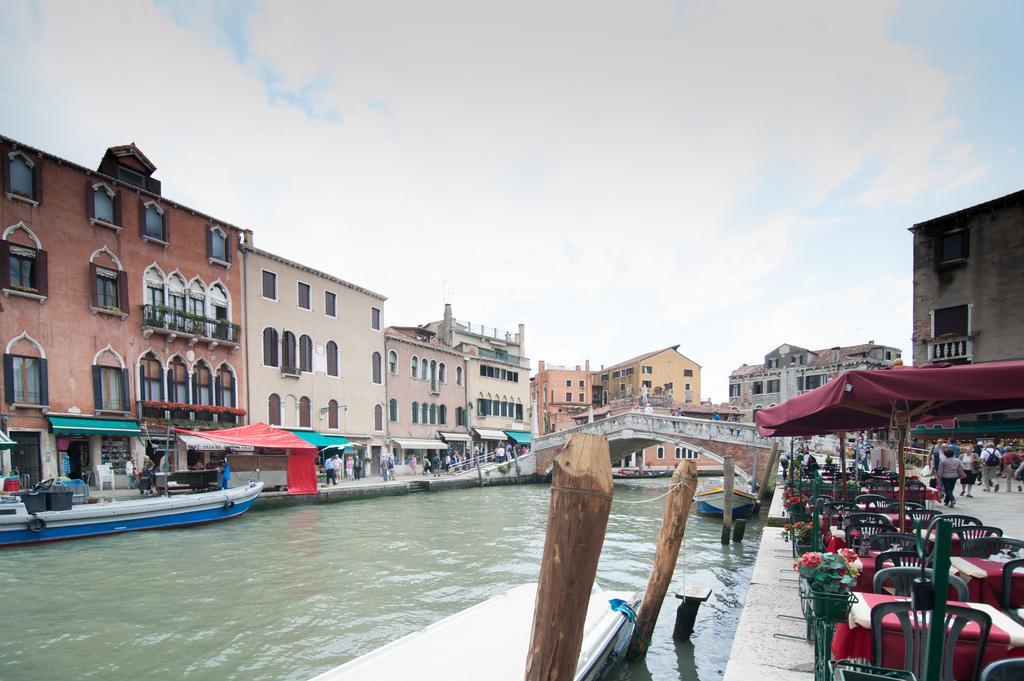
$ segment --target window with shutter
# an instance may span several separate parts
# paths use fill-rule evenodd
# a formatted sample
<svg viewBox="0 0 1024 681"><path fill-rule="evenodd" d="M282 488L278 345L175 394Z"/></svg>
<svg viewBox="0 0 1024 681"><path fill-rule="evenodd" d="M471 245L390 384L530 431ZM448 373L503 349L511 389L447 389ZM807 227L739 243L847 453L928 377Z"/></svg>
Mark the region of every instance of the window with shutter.
<svg viewBox="0 0 1024 681"><path fill-rule="evenodd" d="M328 404L328 428L337 430L339 427L339 406L337 401L332 399Z"/></svg>
<svg viewBox="0 0 1024 681"><path fill-rule="evenodd" d="M268 424L280 426L282 421L281 416L281 404L280 397L276 394L271 394L268 398Z"/></svg>
<svg viewBox="0 0 1024 681"><path fill-rule="evenodd" d="M382 359L379 352L373 352L371 358L372 380L373 384L382 384Z"/></svg>
<svg viewBox="0 0 1024 681"><path fill-rule="evenodd" d="M307 397L304 396L300 398L299 407L299 426L305 428L311 427L311 400Z"/></svg>
<svg viewBox="0 0 1024 681"><path fill-rule="evenodd" d="M264 329L263 334L263 365L270 367L278 367L278 332L274 329L269 327Z"/></svg>

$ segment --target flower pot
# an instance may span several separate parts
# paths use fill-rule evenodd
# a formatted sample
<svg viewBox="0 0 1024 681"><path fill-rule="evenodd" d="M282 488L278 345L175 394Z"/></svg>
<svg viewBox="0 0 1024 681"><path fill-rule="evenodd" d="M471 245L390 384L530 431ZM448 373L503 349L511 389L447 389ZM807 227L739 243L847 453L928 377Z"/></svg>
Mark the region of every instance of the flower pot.
<svg viewBox="0 0 1024 681"><path fill-rule="evenodd" d="M832 623L839 623L847 621L852 603L850 592L834 593L821 592L812 590L811 595L813 617L820 621Z"/></svg>

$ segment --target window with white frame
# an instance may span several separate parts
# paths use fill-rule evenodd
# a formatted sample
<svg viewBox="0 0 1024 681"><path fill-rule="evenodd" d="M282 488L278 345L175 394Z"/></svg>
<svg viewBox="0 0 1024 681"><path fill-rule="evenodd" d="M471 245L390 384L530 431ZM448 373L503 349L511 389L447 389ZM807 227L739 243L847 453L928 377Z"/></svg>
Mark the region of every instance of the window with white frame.
<svg viewBox="0 0 1024 681"><path fill-rule="evenodd" d="M337 317L336 308L336 294L330 291L325 291L325 315L332 317Z"/></svg>
<svg viewBox="0 0 1024 681"><path fill-rule="evenodd" d="M217 227L212 227L209 231L209 242L210 248L209 257L222 263L229 261L227 236L224 231Z"/></svg>
<svg viewBox="0 0 1024 681"><path fill-rule="evenodd" d="M297 304L300 309L311 310L311 288L309 284L302 282L297 282Z"/></svg>
<svg viewBox="0 0 1024 681"><path fill-rule="evenodd" d="M104 184L97 184L88 189L91 193L91 217L95 220L111 225L117 225L119 221L115 215L115 192Z"/></svg>
<svg viewBox="0 0 1024 681"><path fill-rule="evenodd" d="M142 214L142 233L144 237L163 242L167 242L166 223L166 214L162 208L153 202L143 205Z"/></svg>
<svg viewBox="0 0 1024 681"><path fill-rule="evenodd" d="M276 273L264 270L263 269L261 282L262 288L262 297L267 299L277 301L277 280Z"/></svg>

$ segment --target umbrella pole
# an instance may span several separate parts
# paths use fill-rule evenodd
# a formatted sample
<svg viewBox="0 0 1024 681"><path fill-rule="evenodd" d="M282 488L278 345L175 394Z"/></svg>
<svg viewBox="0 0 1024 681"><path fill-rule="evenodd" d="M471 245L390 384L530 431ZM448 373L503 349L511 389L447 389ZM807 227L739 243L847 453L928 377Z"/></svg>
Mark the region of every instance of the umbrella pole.
<svg viewBox="0 0 1024 681"><path fill-rule="evenodd" d="M837 497L838 499L847 500L846 480L846 448L845 444L846 440L846 432L838 432L839 442L840 474L839 479L842 486L842 495Z"/></svg>
<svg viewBox="0 0 1024 681"><path fill-rule="evenodd" d="M906 526L905 507L906 485L906 465L904 455L904 450L909 419L909 415L907 411L898 411L895 415L895 420L897 431L897 453L900 491L899 494L899 520L898 531L903 532Z"/></svg>

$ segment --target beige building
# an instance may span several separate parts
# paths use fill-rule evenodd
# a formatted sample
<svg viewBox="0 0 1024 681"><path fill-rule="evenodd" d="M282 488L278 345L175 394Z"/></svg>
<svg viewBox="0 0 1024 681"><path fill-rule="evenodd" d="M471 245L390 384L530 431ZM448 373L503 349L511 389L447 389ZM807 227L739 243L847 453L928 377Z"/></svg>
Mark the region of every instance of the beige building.
<svg viewBox="0 0 1024 681"><path fill-rule="evenodd" d="M701 392L701 366L677 351L680 346L676 345L641 355L594 372L592 376L595 396L595 406L606 404L615 400L628 399L641 400L644 396L662 398L669 403L699 403Z"/></svg>
<svg viewBox="0 0 1024 681"><path fill-rule="evenodd" d="M385 330L387 406L387 432L390 449L398 465L407 465L413 455L419 463L433 452L453 449L462 457L471 441L467 428L466 373L463 354L441 342L433 332L417 327L389 327Z"/></svg>
<svg viewBox="0 0 1024 681"><path fill-rule="evenodd" d="M457 320L453 317L450 304L446 304L444 318L440 321L428 323L424 328L436 333L441 342L461 352L466 358L467 386L467 401L471 406L468 415L475 444L488 451L511 444L528 445L530 441L531 422L530 397L530 361L525 355L525 326L519 323L517 334Z"/></svg>
<svg viewBox="0 0 1024 681"><path fill-rule="evenodd" d="M336 277L250 246L243 244L246 316L248 387L247 395L250 422L265 422L291 430L319 446L352 444L368 463L363 472L377 475L385 448L386 417L383 315L385 297Z"/></svg>

